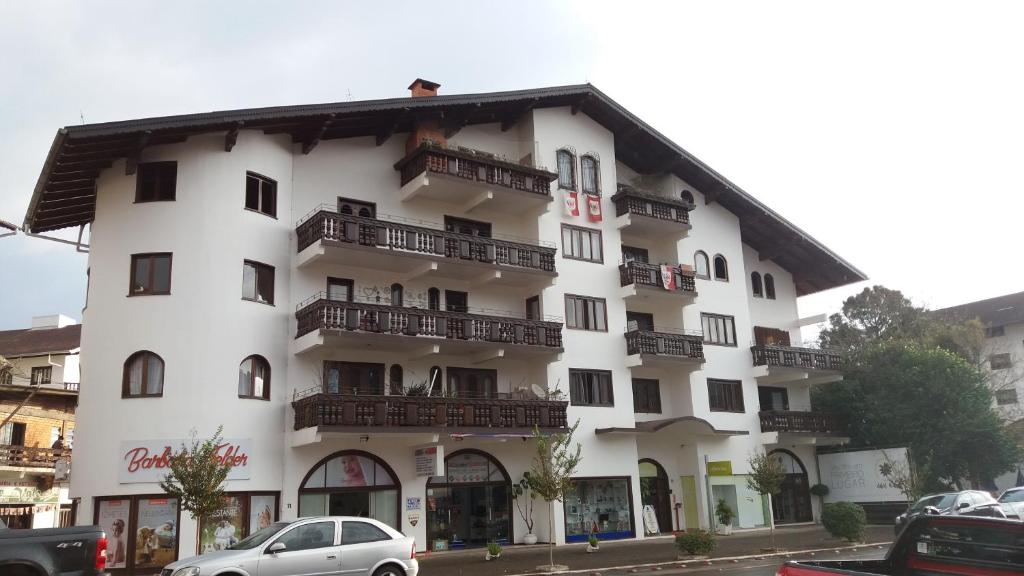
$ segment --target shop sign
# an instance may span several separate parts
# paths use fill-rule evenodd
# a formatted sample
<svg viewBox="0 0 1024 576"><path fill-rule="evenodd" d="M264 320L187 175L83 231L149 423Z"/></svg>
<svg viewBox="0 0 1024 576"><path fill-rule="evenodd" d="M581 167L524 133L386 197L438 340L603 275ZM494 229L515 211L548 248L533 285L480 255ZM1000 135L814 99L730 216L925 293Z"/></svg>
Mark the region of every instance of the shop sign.
<svg viewBox="0 0 1024 576"><path fill-rule="evenodd" d="M442 446L435 445L416 448L414 452L416 475L421 477L425 475L426 477L443 475L444 467L444 451Z"/></svg>
<svg viewBox="0 0 1024 576"><path fill-rule="evenodd" d="M121 442L121 456L118 469L118 483L159 483L169 472L170 457L185 444L185 440L145 440ZM218 446L217 459L231 465L227 480L244 480L250 478L249 459L251 452L251 439L226 439Z"/></svg>
<svg viewBox="0 0 1024 576"><path fill-rule="evenodd" d="M406 507L407 511L420 510L421 508L421 497L407 497L406 500Z"/></svg>
<svg viewBox="0 0 1024 576"><path fill-rule="evenodd" d="M709 461L707 464L707 474L710 476L732 476L733 474L731 462L729 459L725 461Z"/></svg>
<svg viewBox="0 0 1024 576"><path fill-rule="evenodd" d="M9 486L0 487L0 503L54 503L59 502L59 490L54 488L44 491L40 491L33 483L29 486L19 486L15 487Z"/></svg>

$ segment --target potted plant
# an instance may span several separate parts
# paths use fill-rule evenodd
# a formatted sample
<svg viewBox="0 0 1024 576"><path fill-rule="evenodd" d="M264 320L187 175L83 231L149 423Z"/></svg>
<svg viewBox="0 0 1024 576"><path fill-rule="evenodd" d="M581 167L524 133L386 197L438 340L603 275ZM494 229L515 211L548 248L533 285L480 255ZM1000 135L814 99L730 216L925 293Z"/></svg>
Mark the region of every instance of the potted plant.
<svg viewBox="0 0 1024 576"><path fill-rule="evenodd" d="M824 497L828 495L830 491L829 486L819 483L814 485L810 487L809 492L813 495L819 498L822 511L824 508Z"/></svg>
<svg viewBox="0 0 1024 576"><path fill-rule="evenodd" d="M676 535L675 542L678 552L677 560L695 560L706 559L716 546L716 542L713 535L709 532L704 530L694 530L680 533Z"/></svg>
<svg viewBox="0 0 1024 576"><path fill-rule="evenodd" d="M732 527L731 523L735 516L735 513L729 504L724 499L720 498L715 509L715 514L718 521L718 526L717 533L724 535L731 535L732 531Z"/></svg>
<svg viewBox="0 0 1024 576"><path fill-rule="evenodd" d="M502 550L502 546L496 542L491 541L487 545L487 553L485 557L486 561L495 560L500 557Z"/></svg>
<svg viewBox="0 0 1024 576"><path fill-rule="evenodd" d="M529 545L536 544L538 539L537 535L533 533L534 527L534 520L532 516L535 494L531 487L531 481L530 472L526 471L519 482L513 485L513 498L519 513L526 525L528 532L523 538L523 543Z"/></svg>
<svg viewBox="0 0 1024 576"><path fill-rule="evenodd" d="M588 543L586 548L586 552L591 553L595 552L599 550L599 541L597 535L593 533L591 533L588 538Z"/></svg>

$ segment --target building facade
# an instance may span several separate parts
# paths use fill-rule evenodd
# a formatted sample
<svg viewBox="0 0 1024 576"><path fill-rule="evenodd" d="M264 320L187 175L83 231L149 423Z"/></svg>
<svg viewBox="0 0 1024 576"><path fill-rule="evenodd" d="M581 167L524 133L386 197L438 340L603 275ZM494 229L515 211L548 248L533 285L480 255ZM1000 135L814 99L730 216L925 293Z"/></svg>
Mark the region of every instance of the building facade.
<svg viewBox="0 0 1024 576"><path fill-rule="evenodd" d="M48 528L71 525L73 512L68 492L67 474L74 440L75 410L79 388L79 346L81 326L64 315L33 317L31 329L0 331L0 423L0 502L0 519L9 528Z"/></svg>
<svg viewBox="0 0 1024 576"><path fill-rule="evenodd" d="M773 511L746 487L747 459L757 451L776 452L788 468L787 489L773 508L777 522L811 521L817 514L806 489L817 481L813 446L843 440L829 417L809 414L809 386L839 379L840 357L800 346L796 297L863 279L863 274L589 85L462 96L437 95L437 84L417 79L408 98L209 114L71 127L59 131L25 221L33 232L90 224L88 305L84 313L80 451L72 484L81 522L120 523L131 535L162 533L159 551L128 538L123 568L148 568L178 553L218 547L208 526L182 520L157 488L163 456L193 432L202 436L224 426L224 456L236 463L227 487L233 496L224 513L241 537L268 519L320 514L369 514L415 537L420 551L522 541L528 532L511 488L529 469L535 452L530 433L574 431L583 453L572 496L554 507L554 534L548 534L547 506L537 505L533 517L539 539L629 538L713 524L713 508L721 498L737 510L736 528L766 526Z"/></svg>

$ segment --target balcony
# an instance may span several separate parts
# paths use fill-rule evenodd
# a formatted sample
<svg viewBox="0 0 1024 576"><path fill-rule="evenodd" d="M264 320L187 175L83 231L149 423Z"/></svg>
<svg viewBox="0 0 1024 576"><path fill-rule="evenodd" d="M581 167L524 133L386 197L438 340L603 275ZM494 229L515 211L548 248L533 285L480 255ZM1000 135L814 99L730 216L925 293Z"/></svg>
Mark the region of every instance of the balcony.
<svg viewBox="0 0 1024 576"><path fill-rule="evenodd" d="M632 259L619 266L621 290L622 297L626 299L637 298L665 299L685 302L692 301L697 295L693 271L687 266L673 265L668 273L672 276L670 288L666 288L665 277L666 271L662 266L639 262Z"/></svg>
<svg viewBox="0 0 1024 576"><path fill-rule="evenodd" d="M843 443L850 440L844 436L843 427L836 415L812 412L771 410L759 412L759 416L763 443L768 444L791 443L815 444L822 445Z"/></svg>
<svg viewBox="0 0 1024 576"><path fill-rule="evenodd" d="M550 185L557 177L556 173L506 160L488 152L463 148L447 148L432 144L425 143L393 166L401 173L401 200L405 202L417 199L427 199L454 205L466 212L482 209L493 211L506 211L510 214L537 213L546 211L552 200Z"/></svg>
<svg viewBox="0 0 1024 576"><path fill-rule="evenodd" d="M549 359L562 353L562 321L523 319L498 311L444 311L386 305L377 303L336 301L328 299L323 292L299 305L296 315L298 323L294 352L298 354L325 347L360 349L382 348L392 352L401 352L404 358L417 358L440 354L468 355L468 361L478 363L500 358L535 359Z"/></svg>
<svg viewBox="0 0 1024 576"><path fill-rule="evenodd" d="M31 469L42 471L53 471L58 460L63 459L70 459L72 452L68 449L57 449L0 444L0 467L9 467Z"/></svg>
<svg viewBox="0 0 1024 576"><path fill-rule="evenodd" d="M658 328L654 330L628 330L625 334L628 356L625 364L631 368L645 366L675 369L682 368L698 369L704 362L703 345L703 335L698 332L689 332L664 328Z"/></svg>
<svg viewBox="0 0 1024 576"><path fill-rule="evenodd" d="M560 432L567 428L567 402L547 399L479 398L455 398L390 395L349 395L318 392L295 400L292 404L295 413L294 430L314 428L321 432L392 433L434 433L445 431L456 433L500 433L529 435L535 426L543 431Z"/></svg>
<svg viewBox="0 0 1024 576"><path fill-rule="evenodd" d="M511 286L529 287L550 284L557 275L555 268L556 247L551 244L500 237L482 237L449 232L404 220L368 218L339 213L323 206L312 212L299 223L296 229L299 268L323 262L397 272L405 280L427 275L464 281L476 284L491 282Z"/></svg>
<svg viewBox="0 0 1024 576"><path fill-rule="evenodd" d="M790 383L819 384L841 380L842 357L838 352L826 350L776 345L753 345L751 349L753 364L756 368L754 374L760 384L781 384Z"/></svg>
<svg viewBox="0 0 1024 576"><path fill-rule="evenodd" d="M691 227L689 213L694 208L693 204L683 200L641 191L620 183L617 192L612 198L616 211L616 225L624 235L653 240L658 240L666 238L679 239L686 236Z"/></svg>

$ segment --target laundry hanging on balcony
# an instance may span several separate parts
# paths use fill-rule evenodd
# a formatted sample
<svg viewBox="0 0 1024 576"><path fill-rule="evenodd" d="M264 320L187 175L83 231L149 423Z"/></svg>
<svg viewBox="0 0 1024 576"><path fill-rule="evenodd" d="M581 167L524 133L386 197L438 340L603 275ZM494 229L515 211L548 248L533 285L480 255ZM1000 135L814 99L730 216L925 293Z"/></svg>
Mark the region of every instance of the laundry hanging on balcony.
<svg viewBox="0 0 1024 576"><path fill-rule="evenodd" d="M587 195L587 205L588 219L593 222L598 222L602 221L602 214L600 198L599 196Z"/></svg>
<svg viewBox="0 0 1024 576"><path fill-rule="evenodd" d="M578 192L566 191L564 193L564 203L565 215L570 216L579 216Z"/></svg>
<svg viewBox="0 0 1024 576"><path fill-rule="evenodd" d="M675 266L671 265L661 265L661 275L663 287L668 291L672 291L677 289L675 278Z"/></svg>

